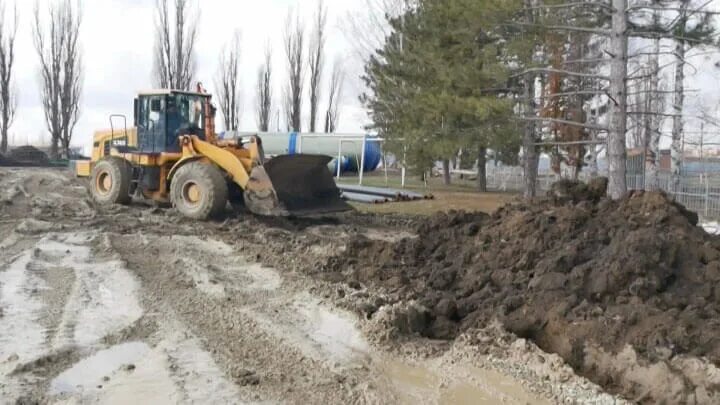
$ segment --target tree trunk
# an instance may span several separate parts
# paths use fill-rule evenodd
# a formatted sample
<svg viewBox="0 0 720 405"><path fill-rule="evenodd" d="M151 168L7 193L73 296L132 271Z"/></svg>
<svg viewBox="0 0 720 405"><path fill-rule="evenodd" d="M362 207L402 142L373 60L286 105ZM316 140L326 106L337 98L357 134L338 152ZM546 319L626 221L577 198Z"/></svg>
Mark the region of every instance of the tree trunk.
<svg viewBox="0 0 720 405"><path fill-rule="evenodd" d="M6 153L8 148L8 132L7 128L3 128L2 132L0 135L0 153Z"/></svg>
<svg viewBox="0 0 720 405"><path fill-rule="evenodd" d="M598 169L598 146L599 145L595 144L591 146L590 155L589 170L591 178L597 178L599 170ZM597 136L593 135L593 140L597 140Z"/></svg>
<svg viewBox="0 0 720 405"><path fill-rule="evenodd" d="M486 162L487 162L486 158L487 148L483 146L479 148L478 155L477 181L477 187L478 191L483 192L487 192Z"/></svg>
<svg viewBox="0 0 720 405"><path fill-rule="evenodd" d="M11 104L9 89L2 92L2 100L0 108L2 111L0 115L2 115L2 120L0 132L0 153L6 153L8 146L8 135L9 129L11 122L11 115L14 108ZM5 86L9 86L11 84L6 82Z"/></svg>
<svg viewBox="0 0 720 405"><path fill-rule="evenodd" d="M444 159L442 162L443 166L443 181L444 185L449 185L452 183L451 182L450 161L448 159Z"/></svg>
<svg viewBox="0 0 720 405"><path fill-rule="evenodd" d="M627 0L612 0L613 13L612 22L611 44L609 52L612 56L610 77L609 94L611 99L609 115L608 152L609 174L609 182L608 191L611 198L616 199L622 198L627 194L626 171L626 151L627 113L627 85L626 80L627 74L628 32L628 24L626 11L627 7Z"/></svg>
<svg viewBox="0 0 720 405"><path fill-rule="evenodd" d="M598 176L598 144L594 143L589 146L590 159L588 164L590 177L592 180ZM597 125L598 123L599 110L600 106L598 105L593 108L590 108L590 114L588 115L588 119L589 123L593 125ZM591 130L591 140L594 142L598 140L598 131L594 130Z"/></svg>
<svg viewBox="0 0 720 405"><path fill-rule="evenodd" d="M684 102L684 85L685 43L681 40L677 40L675 54L676 52L675 81L674 85L673 118L672 143L671 148L671 171L673 190L679 185L683 159L682 152L682 144L683 122L682 117Z"/></svg>
<svg viewBox="0 0 720 405"><path fill-rule="evenodd" d="M527 121L525 125L523 138L524 176L524 198L531 199L537 195L537 181L539 160L535 134L536 126L533 121ZM524 108L526 117L535 116L534 95L531 89L531 83L525 83L525 103Z"/></svg>
<svg viewBox="0 0 720 405"><path fill-rule="evenodd" d="M60 137L54 134L51 134L50 156L48 157L53 160L57 160L59 156L59 139Z"/></svg>
<svg viewBox="0 0 720 405"><path fill-rule="evenodd" d="M645 185L645 190L650 191L655 191L659 188L658 175L658 170L660 163L660 128L659 130L660 118L656 115L652 115L649 120L650 128L648 129L650 137L648 148L649 152L646 158ZM659 63L660 43L660 39L655 39L653 45L653 54L650 59L650 65L651 77L649 95L652 99L651 104L653 112L659 112L662 103L657 93L659 88Z"/></svg>

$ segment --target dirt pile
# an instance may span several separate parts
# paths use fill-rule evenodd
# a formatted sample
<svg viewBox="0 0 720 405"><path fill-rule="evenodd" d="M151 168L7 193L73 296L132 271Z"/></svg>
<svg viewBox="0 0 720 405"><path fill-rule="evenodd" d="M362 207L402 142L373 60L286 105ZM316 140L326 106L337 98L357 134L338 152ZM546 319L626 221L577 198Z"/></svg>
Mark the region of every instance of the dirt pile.
<svg viewBox="0 0 720 405"><path fill-rule="evenodd" d="M51 163L47 155L47 154L36 148L28 145L15 148L9 152L8 157L11 160L22 166L47 166Z"/></svg>
<svg viewBox="0 0 720 405"><path fill-rule="evenodd" d="M419 303L398 319L398 330L446 340L496 319L519 337L531 339L543 349L560 355L579 372L611 390L636 401L707 402L719 401L720 379L715 377L720 358L720 240L697 227L697 216L659 193L635 192L619 203L603 198L606 183L600 181L585 187L566 182L555 186L548 198L528 204L519 203L506 206L493 215L461 213L440 214L420 223L417 237L393 243L357 237L348 246L346 252L330 260L325 270L334 278L338 272L354 282L382 288L393 300ZM690 372L677 365L688 359L707 358L711 363L701 363L706 372Z"/></svg>

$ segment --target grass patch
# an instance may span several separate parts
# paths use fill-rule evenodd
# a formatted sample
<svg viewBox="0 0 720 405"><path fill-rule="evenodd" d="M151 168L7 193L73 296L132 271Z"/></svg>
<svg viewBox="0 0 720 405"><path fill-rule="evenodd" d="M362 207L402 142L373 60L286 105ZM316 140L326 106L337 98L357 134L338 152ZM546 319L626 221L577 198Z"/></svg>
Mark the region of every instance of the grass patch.
<svg viewBox="0 0 720 405"><path fill-rule="evenodd" d="M395 213L417 215L431 215L438 212L446 212L452 210L479 211L491 213L515 198L518 194L492 192L482 193L475 191L475 183L467 180L453 179L453 184L449 185L442 184L442 178L430 178L427 183L427 188L424 182L416 177L407 177L405 190L431 194L436 198L429 200L378 204L350 203L354 207L361 212L378 213ZM401 189L401 179L393 175L386 180L382 173L374 173L363 178L363 185L375 187L384 187ZM359 179L355 177L346 177L339 180L339 184L357 185Z"/></svg>

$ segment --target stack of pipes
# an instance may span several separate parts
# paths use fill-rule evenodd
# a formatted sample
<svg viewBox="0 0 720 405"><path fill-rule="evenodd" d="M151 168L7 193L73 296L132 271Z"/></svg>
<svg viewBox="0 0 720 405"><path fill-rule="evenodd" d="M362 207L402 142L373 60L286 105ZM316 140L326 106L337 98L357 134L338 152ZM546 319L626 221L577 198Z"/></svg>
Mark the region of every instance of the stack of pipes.
<svg viewBox="0 0 720 405"><path fill-rule="evenodd" d="M390 202L413 201L425 199L433 199L434 197L430 194L422 194L405 190L352 185L338 185L344 199L357 202L376 204Z"/></svg>

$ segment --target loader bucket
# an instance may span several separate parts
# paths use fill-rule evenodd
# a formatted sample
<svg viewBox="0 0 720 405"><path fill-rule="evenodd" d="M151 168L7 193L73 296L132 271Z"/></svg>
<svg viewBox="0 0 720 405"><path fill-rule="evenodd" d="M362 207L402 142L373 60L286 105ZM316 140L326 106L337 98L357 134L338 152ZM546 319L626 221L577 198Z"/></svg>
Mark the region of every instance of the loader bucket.
<svg viewBox="0 0 720 405"><path fill-rule="evenodd" d="M331 158L321 155L299 155L284 155L273 158L261 166L254 168L244 194L246 206L250 211L258 215L269 216L299 216L346 211L352 208L340 198L340 193L328 168Z"/></svg>

